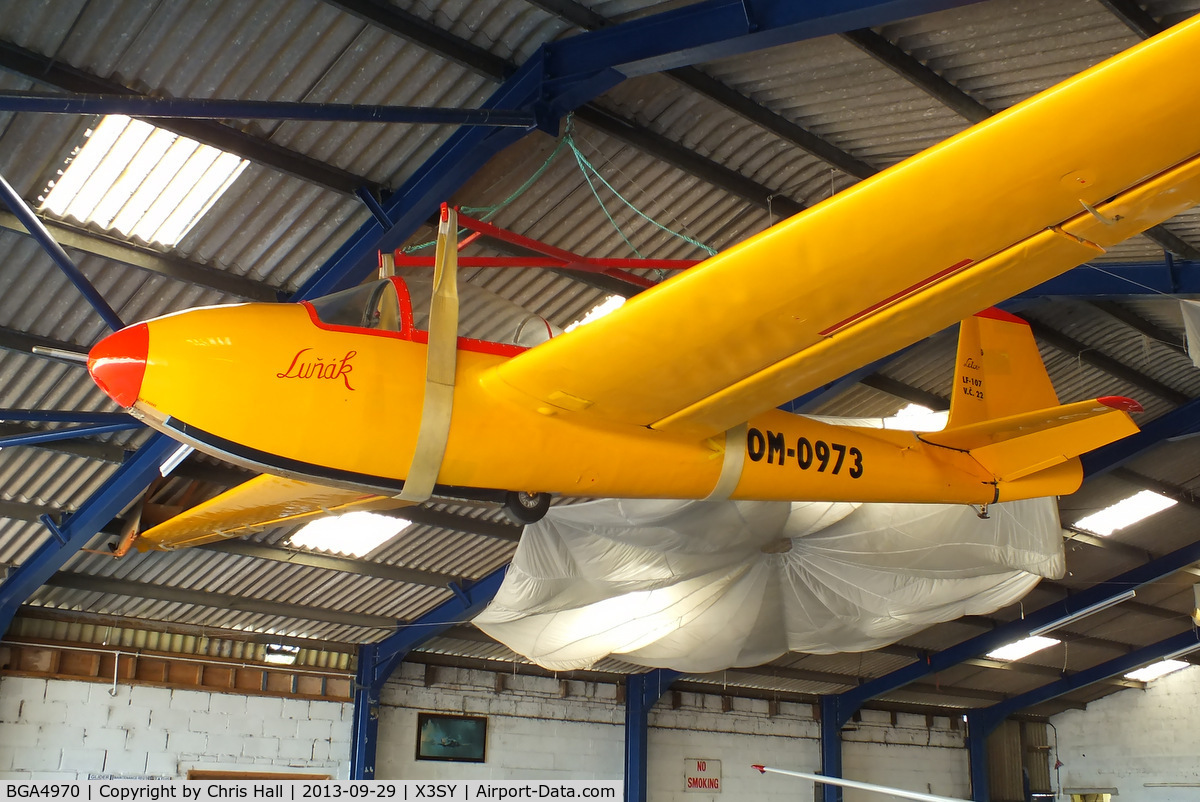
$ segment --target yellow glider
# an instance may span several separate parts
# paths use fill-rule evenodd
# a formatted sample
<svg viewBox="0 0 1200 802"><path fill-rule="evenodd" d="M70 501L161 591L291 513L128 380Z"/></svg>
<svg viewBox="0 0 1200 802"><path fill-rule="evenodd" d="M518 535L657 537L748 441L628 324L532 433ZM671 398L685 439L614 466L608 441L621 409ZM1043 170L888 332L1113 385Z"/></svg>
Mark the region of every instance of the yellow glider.
<svg viewBox="0 0 1200 802"><path fill-rule="evenodd" d="M391 279L304 304L253 304L192 310L129 327L99 343L90 356L92 375L108 394L151 425L212 454L280 476L392 499L418 478L447 496L495 498L497 490L593 496L975 503L1072 492L1081 480L1077 455L1135 431L1126 399L1098 399L1059 408L1027 328L1003 313L969 316L1104 252L1107 247L1200 203L1200 105L1178 99L1200 96L1200 20L1191 20L917 155L637 296L610 316L528 350L459 339L449 355L429 360L443 338L418 329L403 280ZM965 318L951 419L946 432L925 435L837 426L773 410L778 405Z"/></svg>

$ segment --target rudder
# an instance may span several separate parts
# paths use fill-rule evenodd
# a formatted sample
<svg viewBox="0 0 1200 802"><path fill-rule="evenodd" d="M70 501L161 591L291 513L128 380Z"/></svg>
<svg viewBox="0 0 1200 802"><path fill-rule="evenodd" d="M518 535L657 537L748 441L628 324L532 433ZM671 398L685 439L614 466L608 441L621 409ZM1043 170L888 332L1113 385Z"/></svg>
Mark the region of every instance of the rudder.
<svg viewBox="0 0 1200 802"><path fill-rule="evenodd" d="M961 322L949 418L946 429L953 429L1031 411L1058 406L1059 402L1043 362L1029 324L1015 315L991 307Z"/></svg>

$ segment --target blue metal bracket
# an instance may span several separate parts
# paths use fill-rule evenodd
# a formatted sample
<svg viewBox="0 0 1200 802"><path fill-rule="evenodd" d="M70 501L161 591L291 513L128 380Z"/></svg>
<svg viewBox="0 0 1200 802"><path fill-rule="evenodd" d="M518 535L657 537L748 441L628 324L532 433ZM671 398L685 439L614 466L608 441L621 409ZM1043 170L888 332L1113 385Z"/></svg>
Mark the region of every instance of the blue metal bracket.
<svg viewBox="0 0 1200 802"><path fill-rule="evenodd" d="M383 227L390 227L391 222L381 204L368 187L360 186L356 191L356 195L359 199L368 209L378 224Z"/></svg>
<svg viewBox="0 0 1200 802"><path fill-rule="evenodd" d="M625 751L624 770L625 802L647 802L647 770L649 718L649 711L675 680L682 676L680 672L659 668L643 674L627 675L625 690Z"/></svg>
<svg viewBox="0 0 1200 802"><path fill-rule="evenodd" d="M350 779L374 779L378 735L379 695L384 684L409 652L455 625L472 618L488 604L498 591L508 566L504 566L466 588L450 583L454 596L417 620L401 625L396 632L377 643L360 645L354 692L354 716L352 722L351 761Z"/></svg>
<svg viewBox="0 0 1200 802"><path fill-rule="evenodd" d="M61 544L66 545L68 541L67 536L62 531L59 526L49 514L43 514L38 517L39 522L41 522Z"/></svg>

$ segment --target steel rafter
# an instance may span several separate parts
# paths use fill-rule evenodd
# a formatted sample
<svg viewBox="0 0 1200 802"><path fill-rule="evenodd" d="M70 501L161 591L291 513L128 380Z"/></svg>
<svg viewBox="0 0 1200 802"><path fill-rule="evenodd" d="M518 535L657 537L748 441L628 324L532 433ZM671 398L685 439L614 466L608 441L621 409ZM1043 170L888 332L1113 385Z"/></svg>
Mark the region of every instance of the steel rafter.
<svg viewBox="0 0 1200 802"><path fill-rule="evenodd" d="M379 715L379 696L383 685L409 652L465 620L472 618L486 606L498 591L508 566L504 566L466 588L456 586L453 597L419 618L402 626L384 640L360 646L354 694L354 716L352 725L350 778L358 780L374 778Z"/></svg>
<svg viewBox="0 0 1200 802"><path fill-rule="evenodd" d="M206 120L168 120L159 118L155 124L172 132L237 155L339 193L352 195L361 187L366 186L377 192L381 187L366 179L220 123ZM15 73L44 86L50 86L69 92L83 94L108 94L136 96L140 94L119 83L71 67L60 60L38 54L11 43L0 41L0 69Z"/></svg>
<svg viewBox="0 0 1200 802"><path fill-rule="evenodd" d="M220 120L227 119L262 119L281 120L483 126L531 129L536 121L532 112L521 111L399 106L374 104L354 104L216 99L170 98L122 94L67 94L47 95L19 92L0 92L0 111L79 115L121 114L134 117L148 118Z"/></svg>
<svg viewBox="0 0 1200 802"><path fill-rule="evenodd" d="M1194 628L1094 666L986 708L972 710L967 712L972 798L976 802L990 802L987 741L988 736L1011 715L1023 709L1050 701L1072 691L1119 676L1152 662L1200 649L1200 636Z"/></svg>

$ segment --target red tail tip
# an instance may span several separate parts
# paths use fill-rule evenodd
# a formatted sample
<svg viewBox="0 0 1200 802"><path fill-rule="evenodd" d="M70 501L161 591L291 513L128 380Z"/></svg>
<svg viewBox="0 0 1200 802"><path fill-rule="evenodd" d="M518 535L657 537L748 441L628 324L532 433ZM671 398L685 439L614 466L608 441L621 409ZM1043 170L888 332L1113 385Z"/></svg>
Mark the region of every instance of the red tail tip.
<svg viewBox="0 0 1200 802"><path fill-rule="evenodd" d="M1008 322L1029 325L1027 321L1017 316L996 307L991 307L975 314L975 317L998 320Z"/></svg>
<svg viewBox="0 0 1200 802"><path fill-rule="evenodd" d="M757 764L752 764L751 768L758 770L761 773L765 773L765 766Z"/></svg>
<svg viewBox="0 0 1200 802"><path fill-rule="evenodd" d="M1099 397L1097 401L1103 405L1112 408L1125 411L1131 413L1141 413L1145 411L1140 403L1135 400L1125 397L1113 396Z"/></svg>

